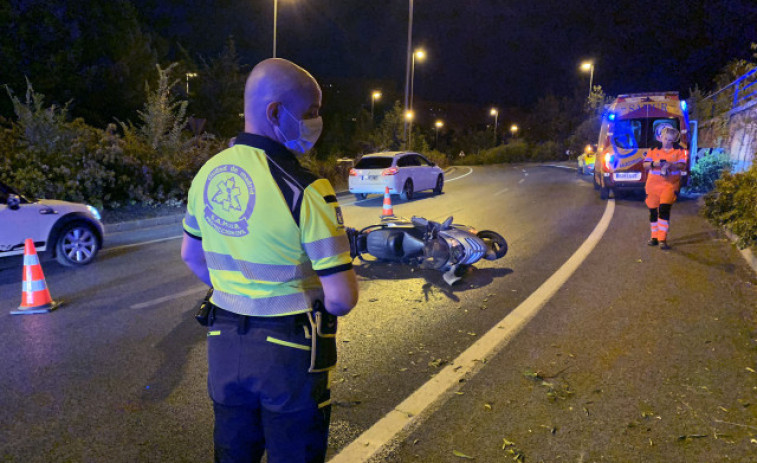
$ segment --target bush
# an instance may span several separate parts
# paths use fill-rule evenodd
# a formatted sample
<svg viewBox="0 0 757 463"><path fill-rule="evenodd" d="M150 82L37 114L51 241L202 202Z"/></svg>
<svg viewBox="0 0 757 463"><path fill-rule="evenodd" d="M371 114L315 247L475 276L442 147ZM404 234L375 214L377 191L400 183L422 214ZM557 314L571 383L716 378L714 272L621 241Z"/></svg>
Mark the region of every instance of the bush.
<svg viewBox="0 0 757 463"><path fill-rule="evenodd" d="M483 150L478 153L455 159L455 164L474 165L482 165L504 163L522 162L530 160L529 147L524 141L516 140L503 145L499 145L493 148Z"/></svg>
<svg viewBox="0 0 757 463"><path fill-rule="evenodd" d="M757 164L753 164L750 169L742 173L732 174L728 171L724 171L721 178L715 182L715 189L705 196L705 206L703 210L703 215L715 225L724 227L739 237L737 244L740 249L757 244Z"/></svg>
<svg viewBox="0 0 757 463"><path fill-rule="evenodd" d="M715 187L715 183L723 171L732 167L729 155L722 150L712 150L703 157L698 158L696 164L691 168L690 179L687 189L692 192L706 192L710 191Z"/></svg>

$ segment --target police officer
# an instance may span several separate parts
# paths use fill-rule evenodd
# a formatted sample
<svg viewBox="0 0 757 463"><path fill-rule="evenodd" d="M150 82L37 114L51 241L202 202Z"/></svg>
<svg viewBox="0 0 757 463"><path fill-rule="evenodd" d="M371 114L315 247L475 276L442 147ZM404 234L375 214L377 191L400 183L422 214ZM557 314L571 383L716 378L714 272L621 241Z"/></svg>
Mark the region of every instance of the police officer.
<svg viewBox="0 0 757 463"><path fill-rule="evenodd" d="M181 255L186 264L202 281L213 287L211 323L208 328L208 388L215 414L214 449L216 462L259 462L265 452L270 463L321 462L325 460L330 412L328 371L311 372L314 331L311 324L313 306L321 302L329 314L344 316L357 304L358 290L340 210L331 184L302 167L295 156L307 152L319 138L322 127L320 86L307 71L285 59L268 59L255 66L247 79L244 95L245 132L238 135L233 146L212 157L195 176L188 195Z"/></svg>

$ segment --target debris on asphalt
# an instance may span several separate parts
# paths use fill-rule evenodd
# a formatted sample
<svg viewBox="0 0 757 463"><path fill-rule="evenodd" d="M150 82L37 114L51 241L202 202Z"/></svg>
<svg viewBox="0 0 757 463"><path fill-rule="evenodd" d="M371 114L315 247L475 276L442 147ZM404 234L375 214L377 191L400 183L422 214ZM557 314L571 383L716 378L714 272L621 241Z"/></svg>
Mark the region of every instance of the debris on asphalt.
<svg viewBox="0 0 757 463"><path fill-rule="evenodd" d="M505 438L503 438L502 450L504 450L512 456L514 461L519 462L525 462L525 454L521 450L516 447L515 443L512 442Z"/></svg>
<svg viewBox="0 0 757 463"><path fill-rule="evenodd" d="M457 450L453 450L453 455L455 455L457 457L467 459L475 459L474 457L467 455Z"/></svg>

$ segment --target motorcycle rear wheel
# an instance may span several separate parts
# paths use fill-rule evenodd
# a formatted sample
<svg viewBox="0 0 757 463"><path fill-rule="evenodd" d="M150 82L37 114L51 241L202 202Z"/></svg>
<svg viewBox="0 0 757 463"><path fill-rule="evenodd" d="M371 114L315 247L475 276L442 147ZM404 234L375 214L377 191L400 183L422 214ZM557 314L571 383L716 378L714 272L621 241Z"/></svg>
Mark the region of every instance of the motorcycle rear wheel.
<svg viewBox="0 0 757 463"><path fill-rule="evenodd" d="M499 234L490 230L482 230L477 233L478 237L483 240L486 245L495 253L495 256L492 260L501 258L505 256L508 250L508 245L505 239Z"/></svg>

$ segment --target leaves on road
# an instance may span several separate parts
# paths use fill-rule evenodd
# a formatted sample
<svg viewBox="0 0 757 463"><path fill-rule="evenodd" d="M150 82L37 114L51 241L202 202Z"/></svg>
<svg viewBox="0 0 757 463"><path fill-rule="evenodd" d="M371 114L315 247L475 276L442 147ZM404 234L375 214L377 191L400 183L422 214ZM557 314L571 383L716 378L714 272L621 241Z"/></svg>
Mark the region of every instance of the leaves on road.
<svg viewBox="0 0 757 463"><path fill-rule="evenodd" d="M505 450L508 454L512 456L513 461L520 462L525 462L525 455L522 450L518 449L514 443L505 438L503 438L502 450Z"/></svg>
<svg viewBox="0 0 757 463"><path fill-rule="evenodd" d="M457 457L467 459L475 459L474 457L467 455L457 450L453 450L453 455L455 455Z"/></svg>

